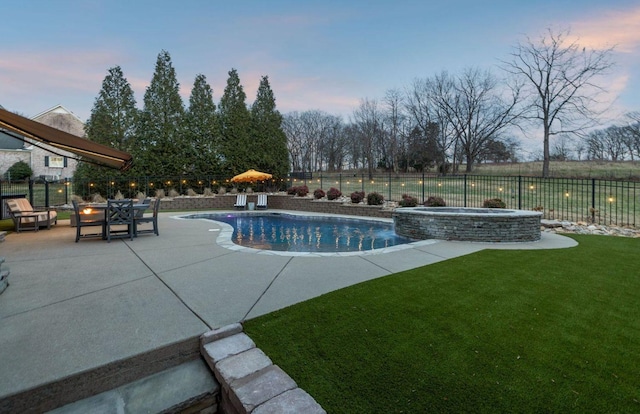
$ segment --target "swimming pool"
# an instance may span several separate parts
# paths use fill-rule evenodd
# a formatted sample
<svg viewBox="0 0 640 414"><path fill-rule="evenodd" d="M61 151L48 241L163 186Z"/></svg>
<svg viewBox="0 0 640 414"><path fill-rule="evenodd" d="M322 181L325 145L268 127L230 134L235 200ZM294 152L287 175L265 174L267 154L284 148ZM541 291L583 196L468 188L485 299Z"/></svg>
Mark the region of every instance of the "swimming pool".
<svg viewBox="0 0 640 414"><path fill-rule="evenodd" d="M232 240L236 245L256 249L286 252L312 252L316 253L361 252L392 247L410 243L415 240L395 234L393 222L347 218L335 216L306 216L283 213L240 213L205 213L182 216L186 219L205 219L229 224L233 229Z"/></svg>

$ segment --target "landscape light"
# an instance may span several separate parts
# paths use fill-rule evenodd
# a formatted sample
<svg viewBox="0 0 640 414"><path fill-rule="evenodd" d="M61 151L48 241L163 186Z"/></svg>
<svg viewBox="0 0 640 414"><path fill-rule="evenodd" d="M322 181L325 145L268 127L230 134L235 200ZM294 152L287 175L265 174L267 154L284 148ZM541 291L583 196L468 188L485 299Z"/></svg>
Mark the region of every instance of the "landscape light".
<svg viewBox="0 0 640 414"><path fill-rule="evenodd" d="M611 203L615 200L614 199L610 194L608 199L609 203Z"/></svg>

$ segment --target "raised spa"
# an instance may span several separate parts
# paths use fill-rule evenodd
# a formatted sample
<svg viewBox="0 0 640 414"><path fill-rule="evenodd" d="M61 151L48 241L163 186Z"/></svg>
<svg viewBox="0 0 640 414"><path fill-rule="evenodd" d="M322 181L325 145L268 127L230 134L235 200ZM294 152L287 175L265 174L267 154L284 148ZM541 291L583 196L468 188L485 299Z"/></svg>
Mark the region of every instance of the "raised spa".
<svg viewBox="0 0 640 414"><path fill-rule="evenodd" d="M416 239L433 239L480 242L525 242L536 241L541 238L540 226L542 213L537 211L501 209L475 208L441 207L415 207L411 208L399 208L394 211L393 216L396 234Z"/></svg>

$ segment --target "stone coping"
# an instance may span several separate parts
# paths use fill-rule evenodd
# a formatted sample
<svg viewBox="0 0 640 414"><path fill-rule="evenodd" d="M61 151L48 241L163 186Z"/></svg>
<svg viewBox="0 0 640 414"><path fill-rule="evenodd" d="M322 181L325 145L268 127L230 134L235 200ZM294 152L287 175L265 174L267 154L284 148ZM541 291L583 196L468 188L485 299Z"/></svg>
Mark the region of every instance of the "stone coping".
<svg viewBox="0 0 640 414"><path fill-rule="evenodd" d="M220 410L227 414L266 414L285 413L326 414L325 410L307 393L298 387L294 380L268 358L243 331L241 324L235 323L206 333L201 336L201 353L220 384L221 392Z"/></svg>

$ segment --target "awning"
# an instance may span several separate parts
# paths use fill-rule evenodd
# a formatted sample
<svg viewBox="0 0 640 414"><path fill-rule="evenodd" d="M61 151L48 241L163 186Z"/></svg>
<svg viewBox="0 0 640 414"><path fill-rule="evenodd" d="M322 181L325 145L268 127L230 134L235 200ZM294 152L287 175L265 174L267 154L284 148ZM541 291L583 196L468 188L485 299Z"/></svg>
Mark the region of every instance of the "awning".
<svg viewBox="0 0 640 414"><path fill-rule="evenodd" d="M4 128L8 130L35 141L46 144L53 147L79 155L90 161L110 167L119 169L125 171L129 169L133 162L133 157L128 153L82 138L4 110L0 108L0 128Z"/></svg>

